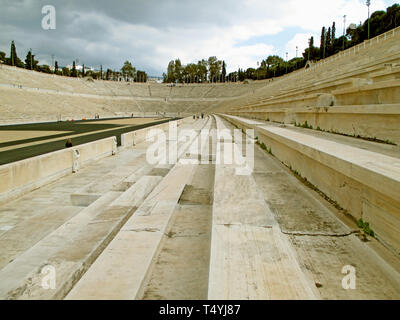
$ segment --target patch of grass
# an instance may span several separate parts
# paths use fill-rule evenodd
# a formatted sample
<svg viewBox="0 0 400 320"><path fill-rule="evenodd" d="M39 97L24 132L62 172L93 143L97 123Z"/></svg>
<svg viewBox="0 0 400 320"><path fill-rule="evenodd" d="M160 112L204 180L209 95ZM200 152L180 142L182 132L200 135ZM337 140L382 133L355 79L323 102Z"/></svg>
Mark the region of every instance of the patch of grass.
<svg viewBox="0 0 400 320"><path fill-rule="evenodd" d="M396 145L396 143L393 143L395 142L388 140L390 139L386 139L385 141L384 139L384 143L392 145Z"/></svg>
<svg viewBox="0 0 400 320"><path fill-rule="evenodd" d="M370 228L370 226L368 222L363 221L363 219L359 219L357 222L357 226L364 231L364 233L371 236L372 237L376 236L375 235L374 231Z"/></svg>
<svg viewBox="0 0 400 320"><path fill-rule="evenodd" d="M300 125L300 127L308 129L313 129L313 126L308 124L307 119L304 124Z"/></svg>
<svg viewBox="0 0 400 320"><path fill-rule="evenodd" d="M281 161L282 164L289 168L292 173L294 173L295 177L298 179L308 187L316 192L332 205L339 211L350 218L354 221L356 221L355 220L347 210L342 207L334 200L329 197L323 192L310 182L308 181L306 177L302 177L302 176L297 170L293 169L291 165L287 165L287 164Z"/></svg>
<svg viewBox="0 0 400 320"><path fill-rule="evenodd" d="M271 147L267 147L264 143L265 142L261 142L261 143L258 141L256 141L256 144L260 146L261 148L262 149L267 152L271 155L273 155L272 149ZM256 139L258 140L258 136Z"/></svg>
<svg viewBox="0 0 400 320"><path fill-rule="evenodd" d="M306 120L304 124L303 124L295 122L294 123L295 126L298 127L309 129L313 129L313 126L308 124L308 123Z"/></svg>
<svg viewBox="0 0 400 320"><path fill-rule="evenodd" d="M327 130L323 129L318 126L316 129L318 131L330 133L344 136L349 137L351 137L368 141L392 145L398 145L392 141L388 139L383 140L375 137L368 137L362 136L358 134L349 134L343 133L333 129L331 130ZM313 129L313 125L309 125L307 121L303 124L295 122L291 124L295 125L294 126L303 128L308 129Z"/></svg>
<svg viewBox="0 0 400 320"><path fill-rule="evenodd" d="M169 238L175 237L173 236L177 233L170 231L166 234L165 235Z"/></svg>

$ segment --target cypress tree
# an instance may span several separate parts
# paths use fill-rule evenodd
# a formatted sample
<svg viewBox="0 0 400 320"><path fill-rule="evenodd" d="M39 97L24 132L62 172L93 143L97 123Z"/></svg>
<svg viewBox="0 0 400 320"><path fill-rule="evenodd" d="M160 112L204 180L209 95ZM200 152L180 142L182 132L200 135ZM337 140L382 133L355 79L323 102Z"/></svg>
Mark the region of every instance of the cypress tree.
<svg viewBox="0 0 400 320"><path fill-rule="evenodd" d="M71 75L71 77L77 77L76 65L75 61L73 61L73 65Z"/></svg>
<svg viewBox="0 0 400 320"><path fill-rule="evenodd" d="M11 42L10 55L10 65L12 66L16 66L18 61L17 53L16 51L15 42L13 41Z"/></svg>
<svg viewBox="0 0 400 320"><path fill-rule="evenodd" d="M325 27L323 27L321 33L321 38L320 51L320 55L321 59L325 58L325 52L326 36L326 31Z"/></svg>
<svg viewBox="0 0 400 320"><path fill-rule="evenodd" d="M331 40L332 33L331 32L331 26L330 28L329 26L328 31L326 35L326 57L330 56Z"/></svg>
<svg viewBox="0 0 400 320"><path fill-rule="evenodd" d="M225 61L223 61L222 68L222 82L225 82L226 74L226 68Z"/></svg>
<svg viewBox="0 0 400 320"><path fill-rule="evenodd" d="M15 49L15 45L13 40L11 44L10 54L11 62L11 66L14 66L15 64L15 57L14 52L16 51Z"/></svg>
<svg viewBox="0 0 400 320"><path fill-rule="evenodd" d="M335 37L336 29L335 22L333 22L331 33L331 39L330 48L331 54L334 54L334 49Z"/></svg>
<svg viewBox="0 0 400 320"><path fill-rule="evenodd" d="M25 68L30 70L34 70L36 68L38 61L35 61L35 55L33 55L31 51L29 51L26 57L25 62Z"/></svg>
<svg viewBox="0 0 400 320"><path fill-rule="evenodd" d="M311 38L309 40L308 56L308 62L309 60L314 58L313 55L314 39L312 35Z"/></svg>

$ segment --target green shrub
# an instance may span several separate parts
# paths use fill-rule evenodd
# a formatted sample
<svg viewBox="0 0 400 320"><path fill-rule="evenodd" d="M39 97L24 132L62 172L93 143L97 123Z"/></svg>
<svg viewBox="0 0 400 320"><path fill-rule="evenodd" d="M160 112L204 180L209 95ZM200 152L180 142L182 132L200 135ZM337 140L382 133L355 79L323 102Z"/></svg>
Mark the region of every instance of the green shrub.
<svg viewBox="0 0 400 320"><path fill-rule="evenodd" d="M357 222L357 226L365 232L365 234L369 235L373 237L375 236L375 235L374 231L370 228L370 226L368 222L365 222L361 219L360 218Z"/></svg>

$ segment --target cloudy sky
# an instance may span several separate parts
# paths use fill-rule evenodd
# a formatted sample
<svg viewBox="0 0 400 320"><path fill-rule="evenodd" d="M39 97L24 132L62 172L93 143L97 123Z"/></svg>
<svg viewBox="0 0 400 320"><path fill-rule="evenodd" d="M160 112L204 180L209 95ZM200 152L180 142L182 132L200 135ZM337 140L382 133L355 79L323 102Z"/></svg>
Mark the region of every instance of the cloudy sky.
<svg viewBox="0 0 400 320"><path fill-rule="evenodd" d="M169 61L179 57L184 64L214 55L227 63L229 72L241 68L256 67L257 63L272 53L284 57L287 51L290 59L295 56L298 45L300 54L307 45L307 40L312 34L318 46L322 25L330 26L336 20L338 37L343 31L343 15L347 14L347 23L359 23L367 18L367 8L364 0L174 0L0 0L0 50L9 54L10 40L15 40L19 57L23 60L30 47L42 63L51 64L53 54L60 65L71 64L74 59L79 59L79 63L99 68L100 64L105 68L119 69L125 60L132 61L135 67L146 71L151 75L160 76L165 72ZM42 30L42 8L46 5L53 5L56 10L56 30ZM371 11L382 10L398 1L384 0L371 0Z"/></svg>

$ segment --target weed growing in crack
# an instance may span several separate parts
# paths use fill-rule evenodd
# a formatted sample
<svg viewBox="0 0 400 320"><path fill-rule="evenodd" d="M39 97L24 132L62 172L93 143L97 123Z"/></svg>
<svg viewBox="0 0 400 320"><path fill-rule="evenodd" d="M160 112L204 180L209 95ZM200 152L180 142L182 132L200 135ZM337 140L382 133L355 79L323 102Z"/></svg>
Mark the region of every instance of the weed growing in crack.
<svg viewBox="0 0 400 320"><path fill-rule="evenodd" d="M374 231L370 228L370 226L368 222L363 221L363 219L359 219L357 222L357 226L364 231L364 233L371 236L372 237L376 236L375 235Z"/></svg>

